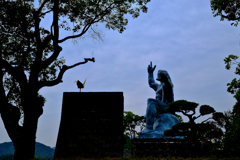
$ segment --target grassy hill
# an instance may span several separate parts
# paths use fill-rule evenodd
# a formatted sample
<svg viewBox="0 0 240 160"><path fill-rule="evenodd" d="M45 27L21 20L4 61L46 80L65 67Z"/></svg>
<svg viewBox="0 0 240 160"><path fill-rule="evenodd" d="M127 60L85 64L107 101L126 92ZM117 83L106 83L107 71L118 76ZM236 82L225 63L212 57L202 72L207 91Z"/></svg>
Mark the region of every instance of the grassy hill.
<svg viewBox="0 0 240 160"><path fill-rule="evenodd" d="M38 142L36 142L35 145L35 156L43 158L47 157L48 158L52 158L54 156L55 148L56 147L52 148L50 147ZM9 160L7 159L11 160L12 156L13 156L15 149L14 151L14 147L12 142L3 142L5 143L0 143L0 160L2 160L4 156L4 159ZM6 155L7 154L9 155Z"/></svg>

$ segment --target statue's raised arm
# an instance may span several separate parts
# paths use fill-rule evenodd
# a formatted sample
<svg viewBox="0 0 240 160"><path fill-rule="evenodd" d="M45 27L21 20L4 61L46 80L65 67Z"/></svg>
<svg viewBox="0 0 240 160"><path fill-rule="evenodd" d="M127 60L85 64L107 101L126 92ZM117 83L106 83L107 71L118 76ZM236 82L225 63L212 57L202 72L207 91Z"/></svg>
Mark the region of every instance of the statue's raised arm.
<svg viewBox="0 0 240 160"><path fill-rule="evenodd" d="M155 70L156 66L156 64L153 68L152 66L152 62L151 61L149 66L148 64L148 80L149 86L155 90L156 92L158 85L157 83L155 83L153 75L153 71Z"/></svg>

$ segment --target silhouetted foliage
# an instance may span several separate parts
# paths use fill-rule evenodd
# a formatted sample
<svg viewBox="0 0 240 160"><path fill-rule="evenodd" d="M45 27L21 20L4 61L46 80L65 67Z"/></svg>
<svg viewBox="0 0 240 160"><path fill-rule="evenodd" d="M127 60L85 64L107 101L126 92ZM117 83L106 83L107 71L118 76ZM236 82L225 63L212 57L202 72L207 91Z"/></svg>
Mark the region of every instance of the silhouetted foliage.
<svg viewBox="0 0 240 160"><path fill-rule="evenodd" d="M211 114L213 115L212 119L217 119L222 117L224 115L220 112L216 112L211 106L207 105L201 105L199 110L200 114L199 116L195 117L192 116L196 113L196 107L200 104L193 102L189 102L185 100L178 100L168 104L168 107L164 110L167 112L181 112L181 113L189 118L189 122L184 123L186 122L179 123L173 126L172 127L171 129L164 131L164 135L167 136L184 136L184 139L194 141L196 148L197 146L196 150L200 150L200 140L202 140L203 136L207 137L210 139L215 138L219 138L223 136L223 133L221 129L211 125L207 123L202 123L206 121L206 120L199 124L196 124L194 121L201 116L202 116L213 113ZM190 114L191 110L193 113Z"/></svg>

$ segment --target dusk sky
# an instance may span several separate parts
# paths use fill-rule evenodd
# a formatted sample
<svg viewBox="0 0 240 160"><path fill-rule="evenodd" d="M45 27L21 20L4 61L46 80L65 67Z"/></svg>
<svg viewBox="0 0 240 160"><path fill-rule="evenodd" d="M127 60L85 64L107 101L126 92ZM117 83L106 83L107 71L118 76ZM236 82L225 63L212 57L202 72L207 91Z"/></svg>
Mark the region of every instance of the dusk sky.
<svg viewBox="0 0 240 160"><path fill-rule="evenodd" d="M230 70L225 69L224 58L231 54L238 55L240 48L239 44L240 36L239 28L231 25L232 21L220 21L220 16L214 17L210 6L210 0L201 1L197 0L153 0L147 4L148 9L147 13L140 12L140 17L133 19L130 14L124 15L128 20L128 24L125 31L121 34L116 30L110 30L105 27L106 22L98 24L97 30L102 32L103 41L92 39L89 32L86 33L84 39L74 39L78 42L75 45L72 39L59 44L63 49L58 58L62 57L66 60L65 64L69 66L82 61L86 58L90 58L95 57L95 63L89 62L66 71L63 77L63 82L55 86L42 88L39 93L45 97L47 101L43 109L43 114L39 119L38 127L36 137L36 141L55 148L57 139L61 116L63 92L80 92L74 81L79 80L82 82L87 78L86 84L82 92L123 92L124 98L124 111L130 111L137 115L142 116L146 114L147 102L147 98L155 98L155 91L148 84L148 75L147 68L151 61L156 67L154 74L155 80L159 69L168 71L174 86L174 101L182 99L193 102L199 103L194 116L198 116L200 106L205 104L211 106L218 112L231 111L236 101L233 94L227 93L227 84L239 76L234 73L237 65L233 64ZM5 129L1 117L0 120L0 143L11 141ZM52 12L44 17L41 21L40 26L50 31L50 27L52 22ZM73 31L67 31L61 28L60 30L59 39L62 39L73 34ZM210 114L199 118L194 122L199 123L212 116ZM183 117L184 123L190 120L181 113L175 112ZM39 1L35 0L34 4L36 9L39 7ZM69 27L73 28L73 24L68 20ZM67 20L67 17L60 17L61 20ZM140 132L140 127L136 127L136 131ZM131 6L135 8L136 4Z"/></svg>

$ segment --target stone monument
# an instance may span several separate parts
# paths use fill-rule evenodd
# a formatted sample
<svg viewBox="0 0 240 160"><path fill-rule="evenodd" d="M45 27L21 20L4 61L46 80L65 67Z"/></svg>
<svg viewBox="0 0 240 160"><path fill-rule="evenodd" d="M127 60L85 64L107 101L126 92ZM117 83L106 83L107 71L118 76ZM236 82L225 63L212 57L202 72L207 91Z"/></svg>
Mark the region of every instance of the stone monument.
<svg viewBox="0 0 240 160"><path fill-rule="evenodd" d="M64 92L63 97L61 119L56 146L54 157L57 158L64 158L66 159L72 157L94 158L117 157L123 157L123 137L124 133L123 122L124 101L123 92Z"/></svg>
<svg viewBox="0 0 240 160"><path fill-rule="evenodd" d="M165 108L169 106L167 104L174 101L173 86L171 79L167 71L163 70L159 70L157 75L157 79L155 79L161 82L160 84L159 84L154 81L153 74L154 69L155 71L156 65L152 68L152 63L151 61L149 66L148 64L148 78L149 86L155 90L156 92L156 99L149 98L147 101L147 106L145 118L146 118L146 126L139 134L139 138L178 138L183 139L183 137L181 136L177 136L173 137L169 136L164 136L164 131L171 128L174 124L180 123L179 119L174 115L176 113L169 113L165 111Z"/></svg>

